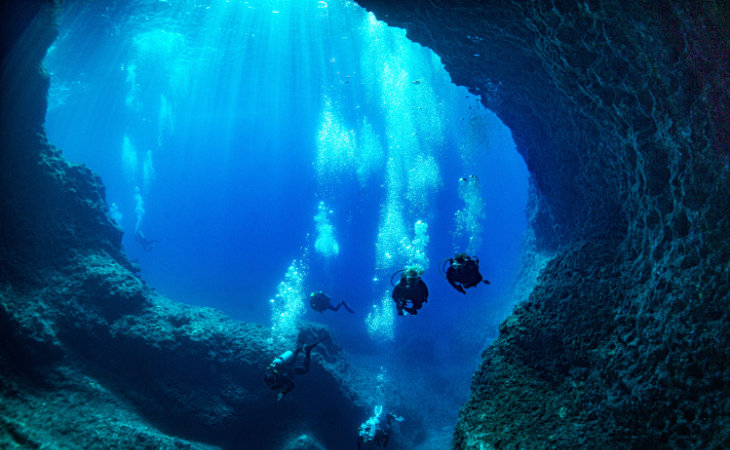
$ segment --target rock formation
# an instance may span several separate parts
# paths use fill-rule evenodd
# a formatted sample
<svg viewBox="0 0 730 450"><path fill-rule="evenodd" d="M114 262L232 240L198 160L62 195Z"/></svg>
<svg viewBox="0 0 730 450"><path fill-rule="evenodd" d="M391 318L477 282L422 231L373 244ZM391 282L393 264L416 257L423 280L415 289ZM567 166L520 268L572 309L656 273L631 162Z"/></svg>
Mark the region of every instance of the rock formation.
<svg viewBox="0 0 730 450"><path fill-rule="evenodd" d="M43 128L49 79L40 66L44 53L56 36L52 1L15 1L2 3L2 21L0 207L0 448L38 448L50 444L63 448L282 448L304 436L329 448L348 448L355 442L357 426L370 412L352 389L353 377L338 346L332 338L315 349L310 374L297 380L297 388L280 401L262 382L263 370L274 356L267 327L232 321L217 311L172 303L144 284L136 274L138 268L128 260L121 247L122 233L108 217L102 181L85 166L70 164L45 139ZM328 333L325 328L305 325L299 339L309 342Z"/></svg>
<svg viewBox="0 0 730 450"><path fill-rule="evenodd" d="M730 13L727 2L657 1L653 2L536 0L458 1L405 1L357 0L387 23L407 29L409 38L439 53L454 82L468 87L511 128L518 150L525 158L537 198L530 220L540 249L556 252L530 297L501 326L499 338L485 352L481 368L474 374L471 399L462 409L454 438L455 448L560 448L579 447L618 448L705 448L729 446L730 318L730 187L728 181L730 154Z"/></svg>
<svg viewBox="0 0 730 450"><path fill-rule="evenodd" d="M511 128L517 147L526 160L537 197L530 219L539 247L555 253L530 297L502 324L499 338L485 351L482 365L474 375L471 398L461 411L454 438L455 448L630 447L730 447L730 326L730 243L728 166L730 162L729 33L728 2L585 0L406 1L358 0L388 24L406 28L411 39L437 51L455 82L468 87ZM312 374L296 388L299 401L271 402L267 390L252 390L269 358L265 328L230 321L214 311L171 303L143 284L121 249L121 233L108 218L102 183L86 168L68 163L45 140L42 127L48 83L39 62L55 37L52 0L5 1L2 6L0 96L0 374L0 445L34 448L51 441L70 448L83 441L88 448L238 448L256 430L262 448L314 441L330 448L349 448L353 431L366 414L342 377L347 375L333 344L317 352ZM295 406L317 398L310 410ZM325 403L317 393L333 392Z"/></svg>

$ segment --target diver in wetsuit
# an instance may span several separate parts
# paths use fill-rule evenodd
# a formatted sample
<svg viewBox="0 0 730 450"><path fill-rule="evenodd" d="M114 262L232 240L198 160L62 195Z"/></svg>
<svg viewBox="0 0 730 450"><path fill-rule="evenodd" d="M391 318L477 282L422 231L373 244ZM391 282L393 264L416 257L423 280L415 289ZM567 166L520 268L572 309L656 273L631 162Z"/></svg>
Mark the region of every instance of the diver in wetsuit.
<svg viewBox="0 0 730 450"><path fill-rule="evenodd" d="M382 405L377 405L374 409L374 415L360 425L357 442L357 450L381 450L387 447L392 430L392 420L401 421L405 419L389 412L385 411Z"/></svg>
<svg viewBox="0 0 730 450"><path fill-rule="evenodd" d="M455 257L444 260L449 262L449 267L445 272L445 276L447 280L455 289L463 294L467 292L464 290L476 286L481 282L486 284L490 284L489 280L484 280L479 270L479 261L478 257L472 257L464 253L457 253ZM442 263L442 269L444 264Z"/></svg>
<svg viewBox="0 0 730 450"><path fill-rule="evenodd" d="M343 301L335 306L333 305L330 297L325 294L321 291L317 291L310 294L310 305L312 309L321 313L322 313L326 310L338 311L340 307L344 306L347 311L351 313L355 313L353 309Z"/></svg>
<svg viewBox="0 0 730 450"><path fill-rule="evenodd" d="M134 236L136 242L142 246L144 250L148 252L152 250L152 244L153 244L159 241L146 238L141 230L137 229Z"/></svg>
<svg viewBox="0 0 730 450"><path fill-rule="evenodd" d="M416 315L418 311L427 300L429 293L426 285L420 278L424 271L420 266L414 265L403 270L398 284L394 286L392 293L392 299L395 301L398 315L404 315L403 310L413 315ZM397 272L392 276L396 276Z"/></svg>
<svg viewBox="0 0 730 450"><path fill-rule="evenodd" d="M266 384L270 389L278 391L278 395L277 400L280 400L284 395L293 390L295 386L293 380L294 376L308 373L310 364L310 357L312 349L329 336L326 336L311 345L300 346L294 351L286 351L274 359L267 368L264 374L264 380ZM296 366L297 357L302 350L306 351L302 366Z"/></svg>

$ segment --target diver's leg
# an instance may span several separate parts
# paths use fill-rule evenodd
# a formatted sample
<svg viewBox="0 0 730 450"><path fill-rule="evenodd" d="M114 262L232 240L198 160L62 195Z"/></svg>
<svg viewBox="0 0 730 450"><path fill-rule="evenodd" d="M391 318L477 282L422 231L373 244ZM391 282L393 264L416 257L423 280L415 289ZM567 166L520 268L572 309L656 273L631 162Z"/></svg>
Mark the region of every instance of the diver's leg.
<svg viewBox="0 0 730 450"><path fill-rule="evenodd" d="M298 375L304 374L308 373L310 365L310 359L311 353L313 346L306 346L305 351L305 355L302 367L294 367L294 373Z"/></svg>
<svg viewBox="0 0 730 450"><path fill-rule="evenodd" d="M332 307L332 305L329 306L330 309L334 311L338 311L340 308L344 306L344 307L348 312L353 313L354 313L354 309L353 311L352 308L347 305L345 301L341 301L336 307Z"/></svg>
<svg viewBox="0 0 730 450"><path fill-rule="evenodd" d="M306 345L303 347L305 351L305 356L302 367L294 367L294 373L298 375L301 374L306 374L309 370L310 362L311 350L330 336L326 335L320 339L312 344ZM301 346L300 348L297 350L301 350Z"/></svg>

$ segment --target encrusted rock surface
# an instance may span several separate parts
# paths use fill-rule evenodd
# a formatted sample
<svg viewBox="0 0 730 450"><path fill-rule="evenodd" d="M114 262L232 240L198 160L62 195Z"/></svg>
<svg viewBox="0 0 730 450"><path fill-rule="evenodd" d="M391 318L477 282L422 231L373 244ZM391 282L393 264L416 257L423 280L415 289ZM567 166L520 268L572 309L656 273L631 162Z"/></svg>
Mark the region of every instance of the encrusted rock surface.
<svg viewBox="0 0 730 450"><path fill-rule="evenodd" d="M196 448L283 448L304 434L328 448L346 448L352 446L357 428L369 412L353 388L354 377L334 337L314 349L310 373L297 379L297 388L280 401L262 382L263 370L277 353L269 344L270 330L263 326L232 321L215 310L188 306L169 301L144 284L136 274L138 268L128 260L121 247L122 233L108 217L102 181L84 166L66 163L59 151L48 144L43 131L48 79L39 63L55 36L52 1L5 1L1 6L2 34L0 151L0 448ZM304 325L299 338L307 343L328 333L324 327Z"/></svg>
<svg viewBox="0 0 730 450"><path fill-rule="evenodd" d="M730 158L730 4L722 1L511 1L405 1L357 0L383 21L407 29L409 38L437 51L455 83L467 86L511 128L518 149L528 164L538 201L531 219L539 249L555 252L528 301L518 306L502 326L500 337L485 351L483 363L473 378L471 399L462 409L454 438L455 448L636 447L706 448L730 446L730 267L730 190L727 178Z"/></svg>
<svg viewBox="0 0 730 450"><path fill-rule="evenodd" d="M326 340L313 353L310 373L296 380L297 388L279 402L261 379L263 370L275 354L268 344L269 329L263 326L232 321L213 309L188 306L161 298L111 259L97 259L74 266L76 274L71 279L59 274L47 287L21 294L6 285L0 294L0 318L2 345L0 356L1 427L5 429L0 445L32 448L50 444L66 448L246 448L244 442L259 448L279 448L295 435L310 434L331 448L347 447L366 411L358 407L360 403L352 387L351 375L337 344ZM325 327L305 326L300 337L308 343L327 334Z"/></svg>
<svg viewBox="0 0 730 450"><path fill-rule="evenodd" d="M499 339L487 349L473 380L471 399L462 410L454 438L456 448L631 447L730 447L730 341L729 146L728 3L721 1L404 1L358 0L390 24L407 28L409 37L439 52L455 82L470 87L510 128L531 173L538 202L531 219L539 247L554 252L533 293L502 326ZM2 446L39 447L50 440L66 447L175 448L236 447L253 432L274 438L263 446L310 445L304 434L329 448L348 448L352 432L364 415L340 374L347 376L335 345L318 347L311 372L282 403L271 402L267 390L252 390L271 355L264 345L267 331L260 327L232 322L213 311L170 303L140 282L120 246L121 233L108 218L100 179L82 166L68 164L44 139L42 127L48 84L39 62L55 36L50 1L28 0L2 3L0 152L0 381ZM332 392L329 402L321 402L323 391ZM275 417L279 430L269 430Z"/></svg>

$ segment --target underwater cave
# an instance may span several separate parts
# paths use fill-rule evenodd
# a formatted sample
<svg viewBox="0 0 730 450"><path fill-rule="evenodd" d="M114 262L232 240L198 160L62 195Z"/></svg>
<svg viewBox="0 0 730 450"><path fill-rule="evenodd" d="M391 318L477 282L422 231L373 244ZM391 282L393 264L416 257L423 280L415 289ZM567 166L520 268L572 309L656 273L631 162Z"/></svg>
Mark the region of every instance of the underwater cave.
<svg viewBox="0 0 730 450"><path fill-rule="evenodd" d="M647 4L622 1L356 2L369 11L360 23L334 13L360 7L350 2L303 2L292 15L276 2L230 1L176 8L176 2L121 2L102 6L46 1L14 1L3 4L1 133L0 352L2 410L0 443L11 448L355 448L358 428L378 402L404 416L387 448L721 448L730 446L729 343L730 262L729 108L730 10L725 2L660 1ZM425 265L432 297L417 316L400 318L384 313L392 305L385 281L394 263ZM278 402L261 382L262 371L283 346L328 338L313 352L310 373L296 379L296 389ZM492 283L462 295L439 285L436 256L491 239L479 252ZM344 312L304 315L302 297L321 286L354 304L357 322ZM199 32L192 61L171 22L151 31L149 25L172 10ZM293 35L279 36L260 21L206 11L224 8L267 9L267 21L290 21ZM265 238L251 244L236 238L237 228L219 223L245 223ZM498 242L521 242L510 246L512 270L499 271ZM214 44L216 30L225 30L238 57L231 59ZM518 218L482 213L479 204L528 215L520 230ZM348 292L348 271L366 274L367 284ZM395 362L441 366L401 375ZM507 192L500 177L521 176L525 187ZM124 20L137 26L130 47L121 40ZM483 190L455 182L477 170ZM256 147L250 159L237 162L233 148ZM269 41L266 53L246 43L258 37ZM503 217L511 234L500 235L493 217ZM242 288L259 303L234 302ZM284 100L304 92L297 105L281 109ZM438 398L464 398L457 419L455 405ZM257 65L258 60L277 57L287 63ZM356 226L363 231L348 239L345 230ZM196 287L207 273L221 276ZM497 207L498 198L522 199ZM437 308L448 294L449 310ZM249 277L235 282L235 269ZM302 142L301 152L284 152ZM193 85L207 79L214 88ZM427 342L411 337L431 333Z"/></svg>

